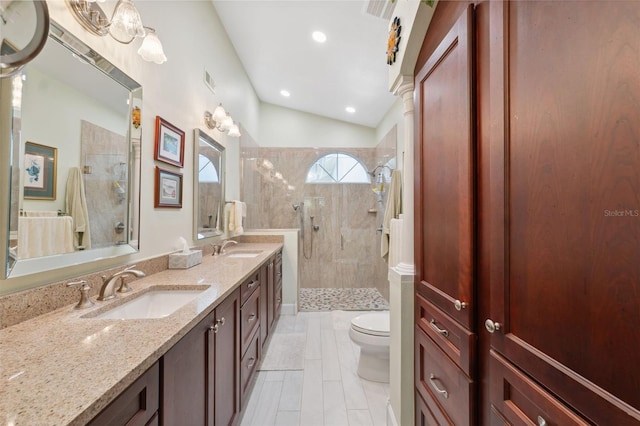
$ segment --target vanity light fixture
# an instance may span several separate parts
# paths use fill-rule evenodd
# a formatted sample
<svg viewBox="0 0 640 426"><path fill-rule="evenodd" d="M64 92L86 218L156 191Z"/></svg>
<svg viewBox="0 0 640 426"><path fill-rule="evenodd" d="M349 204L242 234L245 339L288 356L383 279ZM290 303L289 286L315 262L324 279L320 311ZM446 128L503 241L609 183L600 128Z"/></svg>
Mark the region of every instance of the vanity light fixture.
<svg viewBox="0 0 640 426"><path fill-rule="evenodd" d="M284 89L280 91L280 94L284 97L290 97L290 92L286 90L285 91Z"/></svg>
<svg viewBox="0 0 640 426"><path fill-rule="evenodd" d="M352 114L356 112L355 108L351 106L347 106L345 109L346 112Z"/></svg>
<svg viewBox="0 0 640 426"><path fill-rule="evenodd" d="M100 5L94 0L66 0L72 13L77 21L88 31L95 35L104 36L108 34L115 40L123 44L129 44L137 38L145 38L138 52L144 60L160 64L166 61L162 46L153 28L143 26L139 12L131 0L118 0L110 20Z"/></svg>
<svg viewBox="0 0 640 426"><path fill-rule="evenodd" d="M241 136L238 125L234 123L232 118L229 113L225 111L225 110L220 103L214 110L214 112L205 111L204 116L205 125L210 129L215 129L221 132L228 132L228 135L232 137L237 137Z"/></svg>

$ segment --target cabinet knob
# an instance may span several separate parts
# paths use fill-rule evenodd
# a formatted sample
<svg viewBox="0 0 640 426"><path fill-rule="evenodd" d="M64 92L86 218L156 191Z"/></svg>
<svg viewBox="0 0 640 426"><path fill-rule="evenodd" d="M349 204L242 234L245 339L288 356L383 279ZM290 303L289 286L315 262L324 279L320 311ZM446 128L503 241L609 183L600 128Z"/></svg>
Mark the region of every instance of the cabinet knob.
<svg viewBox="0 0 640 426"><path fill-rule="evenodd" d="M538 425L541 426L547 426L547 423L545 419L540 416L537 417Z"/></svg>
<svg viewBox="0 0 640 426"><path fill-rule="evenodd" d="M454 306L457 311L461 311L463 309L467 309L465 308L469 305L465 302L461 302L460 300L455 300L454 305Z"/></svg>
<svg viewBox="0 0 640 426"><path fill-rule="evenodd" d="M485 322L485 326L486 330L490 333L494 333L496 331L501 329L501 324L497 322L492 321L491 319L487 319Z"/></svg>
<svg viewBox="0 0 640 426"><path fill-rule="evenodd" d="M250 323L256 319L256 317L257 317L255 313L253 313L248 317L247 322Z"/></svg>
<svg viewBox="0 0 640 426"><path fill-rule="evenodd" d="M224 325L225 323L225 317L223 317L219 319L216 322L216 324L220 325Z"/></svg>
<svg viewBox="0 0 640 426"><path fill-rule="evenodd" d="M209 331L212 331L213 333L217 333L219 328L219 326L217 323L209 327Z"/></svg>
<svg viewBox="0 0 640 426"><path fill-rule="evenodd" d="M253 288L257 283L257 281L253 280L255 281L250 281L252 282L248 283L247 287L249 288Z"/></svg>

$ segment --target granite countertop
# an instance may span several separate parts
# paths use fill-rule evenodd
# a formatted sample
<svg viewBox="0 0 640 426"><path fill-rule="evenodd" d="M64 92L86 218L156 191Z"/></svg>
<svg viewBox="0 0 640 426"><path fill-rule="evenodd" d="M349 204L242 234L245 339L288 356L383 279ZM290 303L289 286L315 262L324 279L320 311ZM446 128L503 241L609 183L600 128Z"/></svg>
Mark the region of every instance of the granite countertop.
<svg viewBox="0 0 640 426"><path fill-rule="evenodd" d="M189 269L168 270L128 282L133 291L110 301L96 303L91 309L77 310L71 305L4 329L0 331L0 422L9 425L79 425L86 424L132 383L231 293L265 261L282 247L282 243L242 243L228 248L228 253L237 250L263 250L258 256L251 258L239 258L204 256L201 264ZM129 320L81 318L112 303L121 304L122 300L155 285L209 285L209 288L172 314L163 318Z"/></svg>

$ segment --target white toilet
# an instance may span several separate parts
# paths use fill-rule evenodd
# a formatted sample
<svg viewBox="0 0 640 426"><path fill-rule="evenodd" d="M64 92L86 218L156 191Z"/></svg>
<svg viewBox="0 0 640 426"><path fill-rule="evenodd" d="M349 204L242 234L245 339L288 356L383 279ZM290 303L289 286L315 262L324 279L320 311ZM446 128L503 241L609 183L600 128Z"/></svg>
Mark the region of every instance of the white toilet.
<svg viewBox="0 0 640 426"><path fill-rule="evenodd" d="M389 311L382 311L380 312L368 313L360 315L352 319L349 334L353 342L360 346L360 355L357 372L360 377L367 380L378 382L389 383L389 370L390 320Z"/></svg>

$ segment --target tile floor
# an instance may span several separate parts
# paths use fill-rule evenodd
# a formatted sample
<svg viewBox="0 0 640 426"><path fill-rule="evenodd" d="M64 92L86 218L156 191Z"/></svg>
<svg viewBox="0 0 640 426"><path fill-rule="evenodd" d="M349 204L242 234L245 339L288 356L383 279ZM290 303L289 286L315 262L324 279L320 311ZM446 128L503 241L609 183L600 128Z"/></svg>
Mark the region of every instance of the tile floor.
<svg viewBox="0 0 640 426"><path fill-rule="evenodd" d="M282 315L274 333L306 333L304 368L300 370L258 371L254 388L242 413L240 426L293 426L387 426L386 419L389 385L368 381L360 378L356 373L359 347L351 342L348 333L351 318L363 312L355 311L333 311L329 312L301 312L294 316Z"/></svg>

